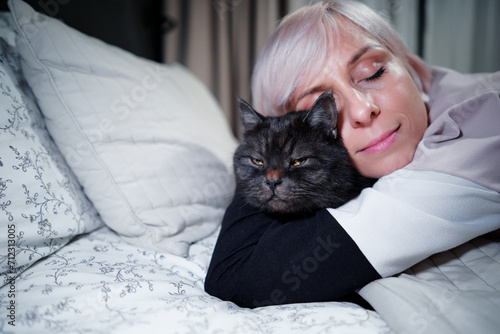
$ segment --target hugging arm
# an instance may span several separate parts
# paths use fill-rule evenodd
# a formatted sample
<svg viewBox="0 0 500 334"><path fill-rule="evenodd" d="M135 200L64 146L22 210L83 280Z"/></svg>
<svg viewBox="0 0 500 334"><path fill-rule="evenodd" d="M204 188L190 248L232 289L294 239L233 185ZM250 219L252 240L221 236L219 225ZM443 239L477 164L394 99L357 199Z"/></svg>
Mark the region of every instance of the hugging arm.
<svg viewBox="0 0 500 334"><path fill-rule="evenodd" d="M358 198L336 209L328 209L360 249L378 273L384 277L395 275L434 254L451 249L477 237L500 228L500 193L459 177L437 172L408 170L402 169L380 178L373 188L365 189Z"/></svg>
<svg viewBox="0 0 500 334"><path fill-rule="evenodd" d="M365 189L358 198L337 209L320 210L314 216L282 222L247 205L237 195L227 210L205 282L205 288L207 292L224 300L232 301L241 306L252 307L275 304L340 300L357 289L376 279L397 274L431 255L450 249L481 235L500 228L500 193L463 179L442 173L406 170L400 170L380 179L373 188Z"/></svg>
<svg viewBox="0 0 500 334"><path fill-rule="evenodd" d="M226 212L205 282L205 288L208 293L224 300L232 301L241 306L250 308L267 305L292 303L341 300L358 288L380 277L351 238L326 209L307 217L282 221L268 215L246 204L237 194Z"/></svg>

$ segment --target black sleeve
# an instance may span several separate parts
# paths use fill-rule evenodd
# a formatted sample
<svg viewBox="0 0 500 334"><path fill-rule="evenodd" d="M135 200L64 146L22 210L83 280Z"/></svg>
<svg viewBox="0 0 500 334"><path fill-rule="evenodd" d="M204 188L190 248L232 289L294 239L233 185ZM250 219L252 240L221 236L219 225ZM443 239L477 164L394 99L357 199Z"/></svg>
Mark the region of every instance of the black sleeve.
<svg viewBox="0 0 500 334"><path fill-rule="evenodd" d="M307 302L338 301L368 283L380 277L354 242L327 210L321 210L310 216L297 219L281 220L263 213L245 203L237 194L224 216L220 234L214 251L205 282L205 290L210 294L227 301L231 301L243 307L254 307L277 304Z"/></svg>

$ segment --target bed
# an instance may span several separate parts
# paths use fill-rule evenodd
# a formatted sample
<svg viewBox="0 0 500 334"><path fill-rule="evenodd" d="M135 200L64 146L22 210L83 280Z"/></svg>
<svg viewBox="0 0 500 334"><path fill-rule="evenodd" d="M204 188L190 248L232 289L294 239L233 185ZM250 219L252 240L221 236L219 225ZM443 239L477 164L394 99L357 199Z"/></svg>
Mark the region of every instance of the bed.
<svg viewBox="0 0 500 334"><path fill-rule="evenodd" d="M436 255L401 275L373 282L359 291L375 310L345 302L295 304L247 309L209 295L204 290L204 281L222 217L235 191L230 160L237 143L217 102L208 90L189 70L178 64L162 64L143 58L84 34L51 17L37 12L22 0L9 0L10 11L0 14L0 266L2 286L0 290L0 333L139 333L236 333L497 333L500 328L500 245L495 235L479 238L448 252Z"/></svg>

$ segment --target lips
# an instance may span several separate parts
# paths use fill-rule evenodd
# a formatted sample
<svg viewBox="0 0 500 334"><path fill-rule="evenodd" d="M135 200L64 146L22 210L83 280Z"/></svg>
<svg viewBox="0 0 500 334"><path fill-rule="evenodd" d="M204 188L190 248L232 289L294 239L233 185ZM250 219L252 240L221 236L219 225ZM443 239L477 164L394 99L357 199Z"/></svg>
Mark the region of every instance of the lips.
<svg viewBox="0 0 500 334"><path fill-rule="evenodd" d="M388 149L395 142L400 130L400 125L394 130L387 132L373 140L364 148L358 151L358 153L363 153L368 154L379 153L384 151Z"/></svg>

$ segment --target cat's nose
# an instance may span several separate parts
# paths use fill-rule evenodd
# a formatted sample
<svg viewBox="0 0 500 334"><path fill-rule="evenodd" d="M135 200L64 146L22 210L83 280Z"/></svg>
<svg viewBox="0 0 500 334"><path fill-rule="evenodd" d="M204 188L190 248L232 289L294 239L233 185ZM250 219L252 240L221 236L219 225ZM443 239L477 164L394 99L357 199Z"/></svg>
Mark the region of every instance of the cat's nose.
<svg viewBox="0 0 500 334"><path fill-rule="evenodd" d="M281 179L266 179L266 183L270 188L270 189L274 191L277 187L279 185L283 182L282 181Z"/></svg>
<svg viewBox="0 0 500 334"><path fill-rule="evenodd" d="M279 169L275 169L271 168L267 171L266 176L266 183L270 188L270 189L274 191L278 185L282 183L281 174L282 171Z"/></svg>

